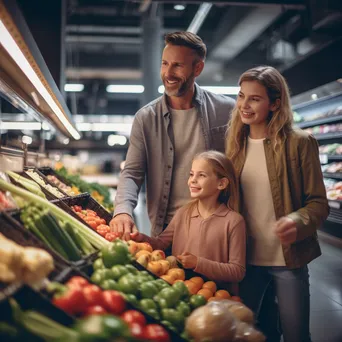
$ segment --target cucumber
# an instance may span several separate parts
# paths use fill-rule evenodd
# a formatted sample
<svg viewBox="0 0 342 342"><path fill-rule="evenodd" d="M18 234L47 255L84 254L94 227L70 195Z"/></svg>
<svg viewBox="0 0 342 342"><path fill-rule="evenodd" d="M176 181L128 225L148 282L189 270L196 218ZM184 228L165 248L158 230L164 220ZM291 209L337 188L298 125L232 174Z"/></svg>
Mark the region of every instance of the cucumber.
<svg viewBox="0 0 342 342"><path fill-rule="evenodd" d="M68 255L70 260L75 261L80 260L82 256L79 250L74 242L70 236L65 230L60 227L57 221L54 217L54 216L50 214L47 214L42 217L43 222L47 223L45 224L50 224L53 229L55 233L55 236L57 239L61 244Z"/></svg>
<svg viewBox="0 0 342 342"><path fill-rule="evenodd" d="M52 226L48 223L47 225L43 220L44 216L40 217L36 214L33 218L35 225L48 241L52 247L53 250L58 253L64 258L67 260L70 260L68 255L63 246L59 241L56 236L54 227L50 227Z"/></svg>

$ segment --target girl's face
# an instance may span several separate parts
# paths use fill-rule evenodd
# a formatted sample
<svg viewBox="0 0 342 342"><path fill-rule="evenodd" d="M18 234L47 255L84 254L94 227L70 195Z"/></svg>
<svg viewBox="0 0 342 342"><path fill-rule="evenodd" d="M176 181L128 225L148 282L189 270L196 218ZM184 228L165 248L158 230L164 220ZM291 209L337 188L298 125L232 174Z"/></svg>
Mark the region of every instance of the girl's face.
<svg viewBox="0 0 342 342"><path fill-rule="evenodd" d="M244 124L254 126L264 126L266 127L268 123L267 119L269 115L270 111L276 110L275 105L270 104L270 101L265 87L256 81L243 81L241 84L241 88L237 98L237 107L239 110L241 119Z"/></svg>
<svg viewBox="0 0 342 342"><path fill-rule="evenodd" d="M216 200L223 189L227 186L228 182L226 178L219 179L210 165L205 159L195 159L193 162L188 181L188 185L190 190L191 198L200 200L207 199L211 198Z"/></svg>

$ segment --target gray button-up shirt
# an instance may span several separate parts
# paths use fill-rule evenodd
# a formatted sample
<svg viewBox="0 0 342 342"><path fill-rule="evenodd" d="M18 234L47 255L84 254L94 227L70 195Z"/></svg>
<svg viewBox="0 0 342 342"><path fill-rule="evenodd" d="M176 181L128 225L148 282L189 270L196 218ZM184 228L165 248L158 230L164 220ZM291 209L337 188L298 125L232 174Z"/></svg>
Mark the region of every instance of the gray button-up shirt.
<svg viewBox="0 0 342 342"><path fill-rule="evenodd" d="M123 213L133 216L133 210L137 204L138 194L146 175L147 203L148 214L152 225L152 237L160 234L163 228L167 212L173 168L174 154L173 132L170 120L170 115L165 94L141 108L136 114L133 123L130 138L130 144L128 150L124 169L121 174L115 201L115 207L114 216ZM212 149L224 151L227 123L234 105L234 100L228 97L211 93L202 89L195 83L195 95L193 99L193 104L197 109L207 150Z"/></svg>

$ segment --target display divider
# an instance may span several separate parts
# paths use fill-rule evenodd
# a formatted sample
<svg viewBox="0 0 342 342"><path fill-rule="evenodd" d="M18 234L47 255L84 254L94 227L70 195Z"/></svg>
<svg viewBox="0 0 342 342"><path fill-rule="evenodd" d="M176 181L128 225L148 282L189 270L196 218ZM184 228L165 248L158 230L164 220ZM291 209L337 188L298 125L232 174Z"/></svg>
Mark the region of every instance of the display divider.
<svg viewBox="0 0 342 342"><path fill-rule="evenodd" d="M24 174L29 179L34 181L44 190L53 198L49 198L52 199L61 199L65 197L68 197L69 195L59 188L54 184L48 180L46 176L42 173L40 172L38 168L26 167L25 167L23 172L19 174ZM64 195L63 197L58 197L51 193L41 185L32 177L28 174L27 175L26 171L31 170L38 174L43 180L45 183L46 184L51 186L57 189L60 193Z"/></svg>

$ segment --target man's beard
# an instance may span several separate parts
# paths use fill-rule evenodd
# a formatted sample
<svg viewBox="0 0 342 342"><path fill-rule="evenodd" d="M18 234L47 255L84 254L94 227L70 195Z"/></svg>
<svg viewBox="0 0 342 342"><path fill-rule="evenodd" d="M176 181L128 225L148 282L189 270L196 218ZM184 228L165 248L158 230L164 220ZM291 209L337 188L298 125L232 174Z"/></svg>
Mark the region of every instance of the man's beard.
<svg viewBox="0 0 342 342"><path fill-rule="evenodd" d="M166 95L171 96L180 97L182 96L192 87L194 79L194 73L190 73L192 74L184 81L180 81L182 80L178 78L171 78L174 80L178 81L180 85L177 89L169 90L167 88L167 82L165 79L165 77L163 77L163 82L165 90Z"/></svg>

